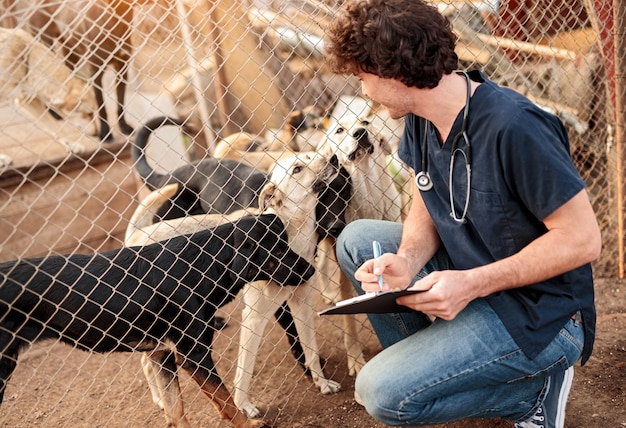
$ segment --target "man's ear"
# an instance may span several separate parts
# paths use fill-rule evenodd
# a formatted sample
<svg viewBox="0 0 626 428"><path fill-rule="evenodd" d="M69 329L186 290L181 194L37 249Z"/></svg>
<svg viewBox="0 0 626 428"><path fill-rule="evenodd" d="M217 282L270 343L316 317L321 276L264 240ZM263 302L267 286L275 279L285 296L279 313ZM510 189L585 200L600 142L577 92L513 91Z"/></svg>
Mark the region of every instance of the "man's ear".
<svg viewBox="0 0 626 428"><path fill-rule="evenodd" d="M263 188L260 193L259 200L259 208L261 212L265 212L267 210L271 208L278 210L283 205L284 201L284 194L278 189L276 185L272 183L267 183Z"/></svg>

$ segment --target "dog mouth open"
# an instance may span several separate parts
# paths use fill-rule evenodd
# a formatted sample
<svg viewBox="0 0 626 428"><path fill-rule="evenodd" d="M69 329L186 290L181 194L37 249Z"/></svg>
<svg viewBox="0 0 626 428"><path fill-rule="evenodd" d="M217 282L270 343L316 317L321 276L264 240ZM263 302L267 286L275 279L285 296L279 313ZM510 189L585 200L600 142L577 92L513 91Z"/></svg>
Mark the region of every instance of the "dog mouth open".
<svg viewBox="0 0 626 428"><path fill-rule="evenodd" d="M374 150L374 144L370 137L370 133L365 127L359 127L353 131L351 137L357 142L355 150L348 154L347 159L352 162L353 162L364 157L364 156L373 154Z"/></svg>
<svg viewBox="0 0 626 428"><path fill-rule="evenodd" d="M330 157L326 166L320 173L315 182L313 183L312 190L317 193L321 193L325 189L326 189L331 181L335 179L339 172L339 161L337 156L334 154L330 156Z"/></svg>

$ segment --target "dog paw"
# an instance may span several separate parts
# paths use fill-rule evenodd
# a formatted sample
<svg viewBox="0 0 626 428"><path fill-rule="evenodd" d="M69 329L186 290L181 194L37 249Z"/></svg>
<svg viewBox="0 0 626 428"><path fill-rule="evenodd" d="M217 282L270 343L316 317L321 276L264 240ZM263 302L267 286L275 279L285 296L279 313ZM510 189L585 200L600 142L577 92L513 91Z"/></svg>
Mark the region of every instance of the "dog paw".
<svg viewBox="0 0 626 428"><path fill-rule="evenodd" d="M245 415L249 418L255 418L261 415L261 414L260 410L249 401L247 401L237 406L240 410Z"/></svg>
<svg viewBox="0 0 626 428"><path fill-rule="evenodd" d="M85 152L86 150L83 144L70 141L66 139L63 138L58 141L66 147L69 153L74 154L81 154Z"/></svg>
<svg viewBox="0 0 626 428"><path fill-rule="evenodd" d="M13 160L10 156L2 154L0 154L0 172L4 171L6 169L12 164Z"/></svg>
<svg viewBox="0 0 626 428"><path fill-rule="evenodd" d="M349 375L352 376L356 376L360 371L365 364L366 362L362 354L358 356L360 357L355 358L348 356L348 367Z"/></svg>
<svg viewBox="0 0 626 428"><path fill-rule="evenodd" d="M329 379L317 379L316 384L320 390L320 392L324 395L338 392L341 388L341 385L337 382L333 381Z"/></svg>

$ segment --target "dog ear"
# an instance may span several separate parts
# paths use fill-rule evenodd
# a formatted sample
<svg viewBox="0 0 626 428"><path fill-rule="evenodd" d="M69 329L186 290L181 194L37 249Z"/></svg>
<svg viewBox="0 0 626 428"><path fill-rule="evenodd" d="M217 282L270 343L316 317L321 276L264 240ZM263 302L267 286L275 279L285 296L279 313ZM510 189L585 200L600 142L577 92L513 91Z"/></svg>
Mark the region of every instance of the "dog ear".
<svg viewBox="0 0 626 428"><path fill-rule="evenodd" d="M268 183L262 188L259 198L259 208L261 212L264 212L270 208L277 210L282 206L284 202L285 196L282 191L279 190L276 185L272 183Z"/></svg>

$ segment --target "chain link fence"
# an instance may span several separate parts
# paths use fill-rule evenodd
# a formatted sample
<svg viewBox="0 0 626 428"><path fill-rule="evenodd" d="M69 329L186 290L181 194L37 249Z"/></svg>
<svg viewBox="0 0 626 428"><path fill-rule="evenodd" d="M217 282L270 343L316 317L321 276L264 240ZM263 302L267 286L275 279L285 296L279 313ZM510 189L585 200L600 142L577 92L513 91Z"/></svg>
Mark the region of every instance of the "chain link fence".
<svg viewBox="0 0 626 428"><path fill-rule="evenodd" d="M316 0L241 1L161 0L2 0L0 12L0 262L30 257L101 252L123 247L130 229L154 222L157 207L144 204L155 184L146 184L146 177L168 176L177 169L193 165L204 181L218 179L197 165L226 157L254 168L245 179L260 171L266 176L278 159L281 181L274 186L292 192L285 197L295 205L307 203L296 198L311 192L303 180L295 187L292 154L316 149L326 130L340 119L353 115L368 119L380 140L378 151L389 179L366 197L388 198L389 208L368 215L399 221L411 197L406 185L411 174L394 155L403 125L386 117L385 112L359 94L359 83L348 77L329 74L323 63L323 31L340 3ZM598 278L618 275L618 162L615 145L615 67L606 32L613 6L611 1L514 0L450 1L435 3L450 19L459 38L457 50L463 69L481 68L494 81L516 89L561 118L569 131L573 159L586 183L603 232L604 250L594 269ZM141 426L164 423L163 414L153 400L138 354L88 354L54 341L32 346L24 354L6 390L0 416L3 426ZM247 390L250 399L276 426L314 426L328 408L335 413L324 426L376 426L361 408L335 407L332 382L312 381L292 358L288 338L273 319L274 311L262 314L264 328L256 326L251 333L241 316L251 306L255 312L271 306L249 304L241 294L216 312L227 324L217 331L213 346L216 367L229 390ZM353 387L353 370L380 350L366 318L310 317L293 312L296 322L314 324L318 343L307 341L323 359L325 379L340 383L345 391ZM319 267L318 286L301 299L313 307L301 313L321 310L343 295L331 240L324 240L310 260ZM180 380L187 418L195 426L225 426L191 377L182 374ZM237 361L243 337L262 335L249 386L242 387ZM353 219L363 215L358 203L359 189L352 188L353 197L344 213L327 202L317 211ZM186 206L185 214L220 211L216 206ZM304 166L319 178L323 173L314 159L303 158ZM143 178L138 154L143 154L152 171ZM316 235L311 234L305 248L317 247ZM223 192L230 192L235 179L226 178ZM247 183L235 192L262 190ZM185 232L172 225L171 236ZM350 154L337 153L340 162ZM193 185L181 178L178 184Z"/></svg>

